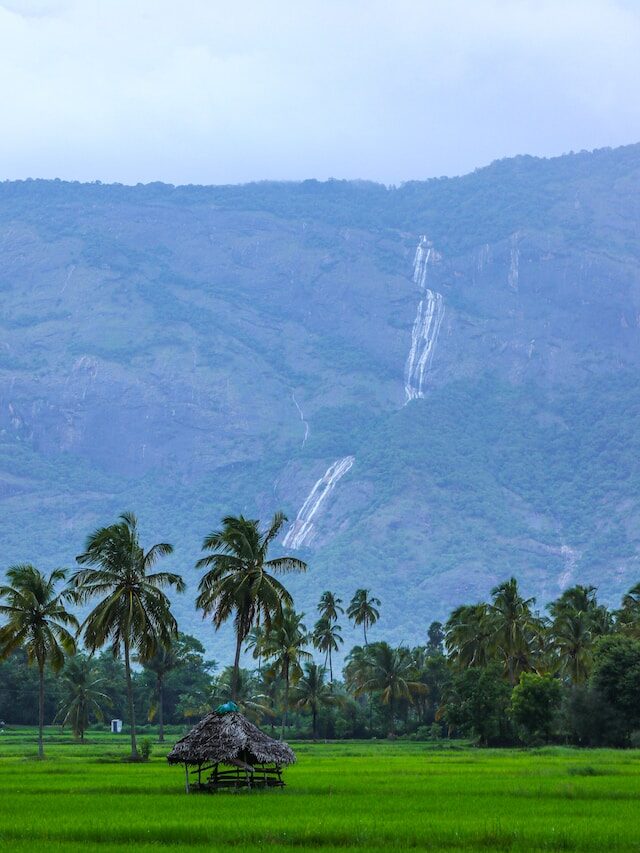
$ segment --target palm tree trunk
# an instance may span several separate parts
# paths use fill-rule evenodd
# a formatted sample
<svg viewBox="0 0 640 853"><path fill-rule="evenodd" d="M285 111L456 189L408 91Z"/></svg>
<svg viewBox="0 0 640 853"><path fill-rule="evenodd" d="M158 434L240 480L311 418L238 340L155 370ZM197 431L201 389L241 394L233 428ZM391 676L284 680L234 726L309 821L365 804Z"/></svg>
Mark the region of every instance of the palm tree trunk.
<svg viewBox="0 0 640 853"><path fill-rule="evenodd" d="M158 739L160 743L164 742L164 727L163 704L164 699L163 692L163 678L159 675L157 684L158 696L158 711L159 733Z"/></svg>
<svg viewBox="0 0 640 853"><path fill-rule="evenodd" d="M44 661L39 662L39 724L38 747L38 755L39 759L43 759L44 757L43 734L44 724Z"/></svg>
<svg viewBox="0 0 640 853"><path fill-rule="evenodd" d="M242 637L240 632L238 632L236 640L236 646L233 669L232 675L231 696L233 702L237 701L237 691L240 657L242 645Z"/></svg>
<svg viewBox="0 0 640 853"><path fill-rule="evenodd" d="M318 736L317 727L317 708L314 703L312 706L312 736L314 741L316 741Z"/></svg>
<svg viewBox="0 0 640 853"><path fill-rule="evenodd" d="M367 625L366 624L366 620L364 620L363 623L364 643L366 648L368 645L367 634L366 629Z"/></svg>
<svg viewBox="0 0 640 853"><path fill-rule="evenodd" d="M129 711L129 717L131 737L131 759L135 761L138 757L136 738L135 712L133 694L131 672L130 655L129 642L127 637L124 642L125 660L126 683Z"/></svg>
<svg viewBox="0 0 640 853"><path fill-rule="evenodd" d="M331 645L328 650L328 657L329 663L330 675L331 689L333 686L333 681L332 660L332 654Z"/></svg>
<svg viewBox="0 0 640 853"><path fill-rule="evenodd" d="M281 741L285 736L285 732L288 725L289 690L289 668L287 664L285 671L285 685L284 708L282 721Z"/></svg>

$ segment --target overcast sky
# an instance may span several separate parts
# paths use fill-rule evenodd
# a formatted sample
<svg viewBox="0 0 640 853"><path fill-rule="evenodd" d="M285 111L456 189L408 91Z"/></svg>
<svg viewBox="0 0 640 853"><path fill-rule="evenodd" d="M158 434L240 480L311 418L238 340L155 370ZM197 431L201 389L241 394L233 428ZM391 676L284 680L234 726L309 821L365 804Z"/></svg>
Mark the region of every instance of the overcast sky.
<svg viewBox="0 0 640 853"><path fill-rule="evenodd" d="M258 179L365 178L391 183L468 171L498 158L523 153L546 155L640 141L640 0L313 0L0 0L0 178L48 177L125 182L224 183Z"/></svg>

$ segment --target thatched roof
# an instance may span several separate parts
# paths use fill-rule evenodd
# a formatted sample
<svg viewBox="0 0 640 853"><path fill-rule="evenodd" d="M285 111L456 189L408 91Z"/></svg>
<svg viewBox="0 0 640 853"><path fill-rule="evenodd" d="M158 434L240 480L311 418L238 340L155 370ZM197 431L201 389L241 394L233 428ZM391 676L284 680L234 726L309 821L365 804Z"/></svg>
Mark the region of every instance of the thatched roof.
<svg viewBox="0 0 640 853"><path fill-rule="evenodd" d="M289 746L268 736L238 712L220 713L214 711L208 714L185 736L178 741L166 758L171 763L185 763L194 765L208 763L224 763L230 760L242 760L251 764L274 763L284 766L295 763L295 754Z"/></svg>

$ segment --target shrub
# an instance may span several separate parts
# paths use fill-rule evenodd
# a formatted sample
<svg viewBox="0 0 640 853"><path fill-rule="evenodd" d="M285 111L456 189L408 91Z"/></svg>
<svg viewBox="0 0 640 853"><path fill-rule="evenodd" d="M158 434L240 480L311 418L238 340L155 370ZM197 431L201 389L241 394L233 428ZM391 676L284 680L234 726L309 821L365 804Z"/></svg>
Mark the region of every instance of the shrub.
<svg viewBox="0 0 640 853"><path fill-rule="evenodd" d="M145 737L140 740L139 752L140 756L143 761L148 761L151 755L153 747L153 743L151 737Z"/></svg>

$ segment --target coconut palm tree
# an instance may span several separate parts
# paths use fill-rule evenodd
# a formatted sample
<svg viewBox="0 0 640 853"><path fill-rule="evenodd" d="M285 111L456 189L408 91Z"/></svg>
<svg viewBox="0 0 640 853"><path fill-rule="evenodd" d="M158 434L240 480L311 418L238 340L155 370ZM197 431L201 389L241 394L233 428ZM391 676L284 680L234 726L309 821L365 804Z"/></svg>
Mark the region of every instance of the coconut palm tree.
<svg viewBox="0 0 640 853"><path fill-rule="evenodd" d="M445 626L445 645L451 661L460 668L475 667L485 667L490 658L490 641L493 633L493 629L487 605L483 603L474 605L461 605L453 610Z"/></svg>
<svg viewBox="0 0 640 853"><path fill-rule="evenodd" d="M373 625L379 619L379 608L381 603L379 599L369 595L369 589L358 589L355 593L348 607L347 612L348 617L353 621L355 627L363 625L364 640L365 648L368 644L367 635L367 629Z"/></svg>
<svg viewBox="0 0 640 853"><path fill-rule="evenodd" d="M164 742L164 688L167 675L181 664L182 660L179 649L176 643L172 642L169 646L158 646L154 654L148 659L139 661L144 669L152 673L155 678L155 701L150 711L150 721L157 713L159 730L158 737L158 742Z"/></svg>
<svg viewBox="0 0 640 853"><path fill-rule="evenodd" d="M344 671L345 688L355 697L360 698L367 694L369 725L370 734L372 730L372 699L371 694L364 690L364 686L369 677L371 662L368 652L368 647L356 645L351 650L347 656Z"/></svg>
<svg viewBox="0 0 640 853"><path fill-rule="evenodd" d="M101 689L105 683L105 679L98 676L89 659L83 655L78 655L68 661L63 671L62 682L63 697L60 702L55 722L61 722L62 727L69 724L75 737L84 742L84 734L89 725L91 717L100 722L104 719L104 709L112 704L110 698Z"/></svg>
<svg viewBox="0 0 640 853"><path fill-rule="evenodd" d="M412 703L414 694L426 692L426 686L415 678L415 665L412 657L408 650L400 648L394 649L385 642L378 642L369 647L367 651L369 660L368 669L365 679L356 691L356 695L363 693L378 693L382 702L389 707L390 734L395 734L395 713L398 701L404 699Z"/></svg>
<svg viewBox="0 0 640 853"><path fill-rule="evenodd" d="M260 683L253 673L246 669L240 668L237 675L236 686L236 697L233 701L239 706L240 711L258 724L266 716L272 716L273 712L270 703L270 698L262 692ZM233 667L226 667L215 681L212 694L213 705L226 702L231 698L233 678Z"/></svg>
<svg viewBox="0 0 640 853"><path fill-rule="evenodd" d="M245 647L247 651L251 651L253 659L258 661L258 672L261 673L262 667L263 650L266 632L262 625L256 625L251 630L247 636Z"/></svg>
<svg viewBox="0 0 640 853"><path fill-rule="evenodd" d="M622 631L626 634L636 638L640 638L640 583L630 589L623 597L621 604L621 609L616 613L617 623Z"/></svg>
<svg viewBox="0 0 640 853"><path fill-rule="evenodd" d="M337 704L338 700L332 693L330 687L325 681L326 669L313 662L306 662L304 666L304 673L297 684L295 690L295 703L298 708L310 710L312 717L312 739L317 741L318 731L317 723L319 708Z"/></svg>
<svg viewBox="0 0 640 853"><path fill-rule="evenodd" d="M296 684L303 675L302 662L313 659L311 654L306 649L309 639L309 635L305 626L302 622L305 614L298 614L288 606L282 612L269 631L266 638L264 650L265 657L272 662L267 675L272 678L279 676L284 680L284 710L282 720L282 734L283 739L288 723L290 684Z"/></svg>
<svg viewBox="0 0 640 853"><path fill-rule="evenodd" d="M262 624L269 631L275 617L282 612L283 607L292 605L292 598L283 585L272 573L306 570L306 564L297 558L286 556L267 559L269 548L276 538L287 519L283 513L276 513L266 531L260 532L258 520L246 519L242 516L227 516L222 519L222 527L208 535L203 542L203 550L213 552L197 561L197 569L209 569L200 581L196 606L203 611L203 616L211 616L216 630L233 616L236 639L232 689L232 695L235 699L242 646L255 624Z"/></svg>
<svg viewBox="0 0 640 853"><path fill-rule="evenodd" d="M330 683L333 684L332 655L333 651L338 651L340 646L343 642L340 626L323 616L316 623L313 631L312 640L314 647L325 654L325 669L328 661L330 677Z"/></svg>
<svg viewBox="0 0 640 853"><path fill-rule="evenodd" d="M582 610L565 612L556 618L550 630L553 644L558 657L561 673L566 674L574 685L583 684L587 679L590 673L592 660L593 638L591 620L589 614Z"/></svg>
<svg viewBox="0 0 640 853"><path fill-rule="evenodd" d="M344 610L342 606L342 600L330 591L324 591L321 596L317 608L320 618L326 619L330 622L336 622L338 618L338 614L343 614Z"/></svg>
<svg viewBox="0 0 640 853"><path fill-rule="evenodd" d="M43 735L44 723L44 673L46 664L50 665L54 672L59 672L64 663L64 654L75 654L75 640L68 628L77 629L78 623L75 617L66 610L65 603L69 596L68 589L57 591L58 584L66 579L66 572L61 569L54 570L48 577L30 564L18 564L9 568L6 573L8 584L0 586L0 614L8 620L0 629L0 657L6 657L20 647L25 648L28 664L37 663L39 675L39 720L38 751L39 759L44 757Z"/></svg>
<svg viewBox="0 0 640 853"><path fill-rule="evenodd" d="M548 606L549 612L554 621L560 619L568 614L584 613L589 623L590 629L594 637L610 633L613 626L613 617L609 610L603 605L598 604L596 596L597 588L593 586L576 585L564 591L561 596Z"/></svg>
<svg viewBox="0 0 640 853"><path fill-rule="evenodd" d="M494 601L487 607L492 626L491 647L504 661L506 674L511 684L515 685L521 672L530 669L531 649L533 634L540 627L530 608L535 602L534 598L525 599L520 595L516 578L512 578L494 587L491 593Z"/></svg>
<svg viewBox="0 0 640 853"><path fill-rule="evenodd" d="M125 672L131 734L131 759L137 760L136 726L131 673L131 660L135 652L140 661L150 660L159 647L169 647L177 634L177 623L171 612L169 599L162 589L172 587L178 592L184 592L185 586L180 574L150 571L161 557L171 554L174 550L170 544L160 543L145 551L140 544L136 517L131 513L123 513L116 524L98 529L88 537L84 553L77 557L78 564L89 567L78 570L73 577L76 601L83 603L100 596L100 601L83 621L82 630L86 647L92 652L106 644L110 645L114 655L124 654Z"/></svg>

